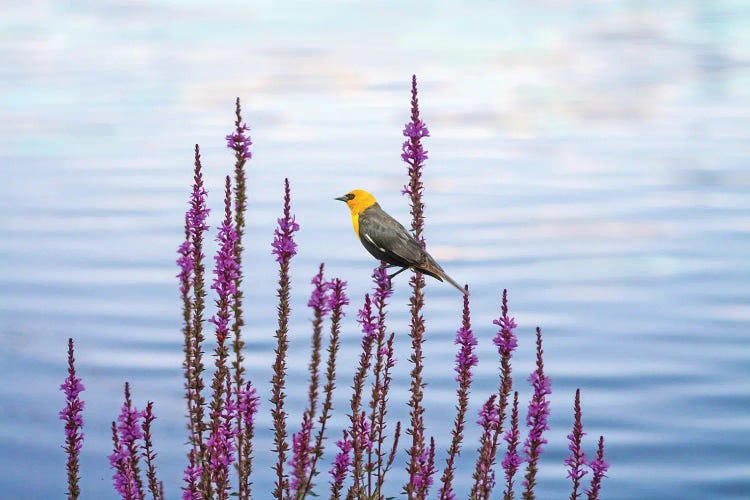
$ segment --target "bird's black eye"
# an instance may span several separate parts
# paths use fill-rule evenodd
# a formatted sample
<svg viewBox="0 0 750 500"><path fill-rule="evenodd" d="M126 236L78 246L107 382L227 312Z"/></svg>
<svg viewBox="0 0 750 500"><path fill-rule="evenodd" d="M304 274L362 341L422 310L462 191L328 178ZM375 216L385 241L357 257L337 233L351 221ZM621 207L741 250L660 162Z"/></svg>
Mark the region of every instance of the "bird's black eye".
<svg viewBox="0 0 750 500"><path fill-rule="evenodd" d="M355 198L355 195L351 193L347 193L349 194L345 195L346 200L349 201Z"/></svg>

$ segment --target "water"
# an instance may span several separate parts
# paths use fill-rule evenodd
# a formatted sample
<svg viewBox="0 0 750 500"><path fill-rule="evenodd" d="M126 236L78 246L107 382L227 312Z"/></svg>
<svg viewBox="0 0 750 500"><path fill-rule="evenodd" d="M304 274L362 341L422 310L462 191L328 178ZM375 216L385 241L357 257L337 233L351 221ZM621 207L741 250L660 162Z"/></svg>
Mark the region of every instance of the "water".
<svg viewBox="0 0 750 500"><path fill-rule="evenodd" d="M546 369L553 382L551 427L538 490L541 498L562 498L569 494L563 467L575 389L581 387L588 455L602 433L611 467L603 498L747 498L750 493L750 342L746 333L750 314L750 176L746 167L750 116L750 9L740 1L640 2L386 2L370 8L339 2L203 6L199 3L102 4L98 7L13 3L0 22L1 185L0 190L0 353L6 382L0 385L0 473L4 498L53 498L64 493L65 479L59 385L65 375L65 342L76 338L78 368L86 386L86 441L81 462L85 498L114 498L106 456L111 448L109 425L118 413L124 380L131 381L136 405L156 402L155 440L169 499L177 497L184 456L179 307L174 263L190 181L193 143L201 143L215 227L221 207L221 183L232 162L222 137L232 129L234 97L241 96L254 143L250 174L247 266L248 372L262 387L270 375L268 359L273 345L275 268L269 250L285 177L291 180L301 250L294 263L291 387L304 384L309 314L304 305L317 264L349 281L350 297L342 359L351 359L357 352L356 309L366 291L372 262L351 233L345 208L331 199L355 187L369 188L392 214L407 221L400 131L408 116L408 82L412 73L419 75L422 112L431 132L426 180L427 236L431 250L453 277L472 286L472 318L481 348L471 412L494 388L497 366L491 343L501 290L507 287L521 342L514 368L524 401L529 396L524 378L533 368L533 327L543 327ZM454 289L428 282L427 427L443 447L453 401L453 334L459 325L460 300ZM406 419L408 357L406 280L400 279L392 302L390 327L397 332L399 365L392 397L393 415ZM258 455L257 492L270 489L269 454ZM469 471L477 433L472 427L461 470ZM303 397L297 391L288 403L296 423ZM354 366L342 364L340 385L346 386ZM267 393L260 428L269 429ZM268 450L270 433L262 431L259 443Z"/></svg>

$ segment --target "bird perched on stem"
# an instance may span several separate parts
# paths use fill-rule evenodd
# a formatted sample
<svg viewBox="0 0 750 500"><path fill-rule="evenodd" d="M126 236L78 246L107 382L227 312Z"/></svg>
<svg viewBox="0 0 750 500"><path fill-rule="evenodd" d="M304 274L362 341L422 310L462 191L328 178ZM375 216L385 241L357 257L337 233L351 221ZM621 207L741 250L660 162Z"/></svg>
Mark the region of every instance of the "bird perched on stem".
<svg viewBox="0 0 750 500"><path fill-rule="evenodd" d="M447 275L443 269L412 235L396 220L384 211L379 205L373 195L366 191L357 189L334 199L346 202L351 212L353 228L364 247L376 258L387 263L389 267L400 267L401 269L390 275L389 280L408 268L433 277L440 281L446 281L465 294L469 293L455 281Z"/></svg>

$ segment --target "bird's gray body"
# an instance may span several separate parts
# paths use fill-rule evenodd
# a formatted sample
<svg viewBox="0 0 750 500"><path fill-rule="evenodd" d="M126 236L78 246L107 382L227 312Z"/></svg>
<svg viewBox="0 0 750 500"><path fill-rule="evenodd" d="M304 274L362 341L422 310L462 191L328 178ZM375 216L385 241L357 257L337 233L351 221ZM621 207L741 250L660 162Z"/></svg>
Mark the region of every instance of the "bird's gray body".
<svg viewBox="0 0 750 500"><path fill-rule="evenodd" d="M404 226L384 211L376 202L361 212L358 222L359 226L358 235L363 245L375 258L391 265L403 268L410 268L433 277L441 281L445 280L464 293L464 289L448 276L441 267Z"/></svg>

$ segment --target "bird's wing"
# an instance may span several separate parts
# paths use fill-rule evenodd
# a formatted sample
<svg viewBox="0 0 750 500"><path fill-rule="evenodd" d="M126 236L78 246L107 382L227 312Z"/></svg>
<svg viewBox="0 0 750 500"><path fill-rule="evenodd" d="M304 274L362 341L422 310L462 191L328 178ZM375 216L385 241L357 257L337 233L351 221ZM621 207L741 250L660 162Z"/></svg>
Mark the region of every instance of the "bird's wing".
<svg viewBox="0 0 750 500"><path fill-rule="evenodd" d="M412 235L397 221L375 204L362 213L359 218L359 235L363 244L374 256L391 264L407 267L419 265L424 261L426 253Z"/></svg>

